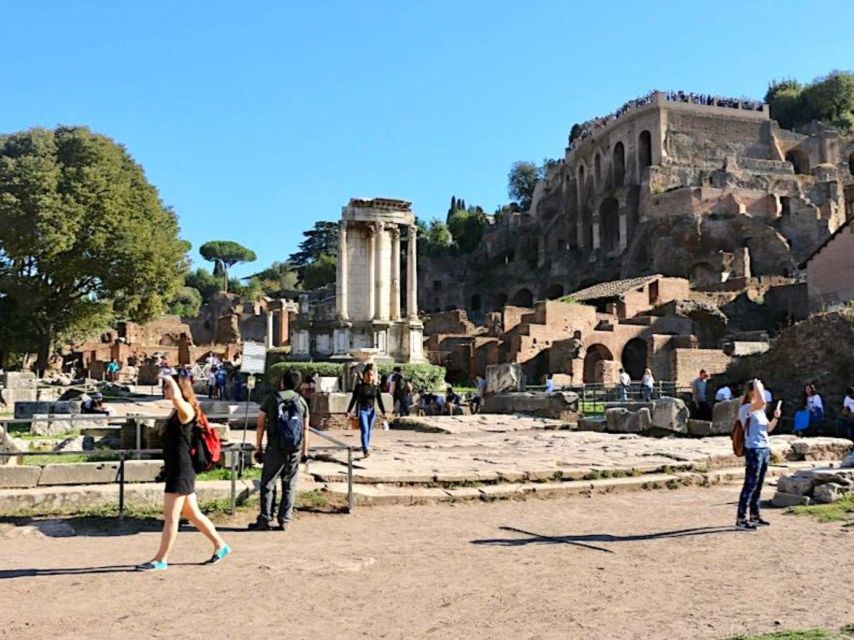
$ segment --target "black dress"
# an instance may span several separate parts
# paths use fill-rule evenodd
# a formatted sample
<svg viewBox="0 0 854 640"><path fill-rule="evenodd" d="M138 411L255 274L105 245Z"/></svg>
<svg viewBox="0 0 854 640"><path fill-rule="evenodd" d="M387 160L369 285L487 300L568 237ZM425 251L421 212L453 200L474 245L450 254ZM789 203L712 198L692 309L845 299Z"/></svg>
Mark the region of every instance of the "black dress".
<svg viewBox="0 0 854 640"><path fill-rule="evenodd" d="M182 425L177 411L173 411L167 422L163 440L164 463L166 475L165 493L173 493L188 495L195 492L195 480L196 476L191 457L191 447L192 433L196 422L195 417L189 423Z"/></svg>

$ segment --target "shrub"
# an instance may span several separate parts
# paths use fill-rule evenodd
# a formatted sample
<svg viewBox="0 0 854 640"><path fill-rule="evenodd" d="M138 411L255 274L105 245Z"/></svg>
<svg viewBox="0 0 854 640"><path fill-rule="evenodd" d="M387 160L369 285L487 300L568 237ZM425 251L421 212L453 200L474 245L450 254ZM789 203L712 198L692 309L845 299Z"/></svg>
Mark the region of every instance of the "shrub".
<svg viewBox="0 0 854 640"><path fill-rule="evenodd" d="M303 379L314 373L318 373L323 377L337 377L340 379L343 373L343 365L338 363L326 362L296 362L280 361L266 368L265 381L274 388L278 387L280 381L285 372L290 369L294 369L300 373Z"/></svg>
<svg viewBox="0 0 854 640"><path fill-rule="evenodd" d="M398 365L390 363L386 364L378 364L378 370L380 375L391 374L395 366L400 366L405 379L409 381L415 391L437 391L441 389L445 381L446 371L443 367L430 364L402 364Z"/></svg>
<svg viewBox="0 0 854 640"><path fill-rule="evenodd" d="M410 381L415 390L440 390L445 380L445 368L430 364L409 364L379 363L377 367L379 375L391 374L395 366L400 366L404 377ZM342 378L344 370L343 364L330 362L296 362L280 361L267 367L265 382L273 388L277 388L284 372L291 368L299 371L304 379L312 373L318 373L323 377L335 377Z"/></svg>

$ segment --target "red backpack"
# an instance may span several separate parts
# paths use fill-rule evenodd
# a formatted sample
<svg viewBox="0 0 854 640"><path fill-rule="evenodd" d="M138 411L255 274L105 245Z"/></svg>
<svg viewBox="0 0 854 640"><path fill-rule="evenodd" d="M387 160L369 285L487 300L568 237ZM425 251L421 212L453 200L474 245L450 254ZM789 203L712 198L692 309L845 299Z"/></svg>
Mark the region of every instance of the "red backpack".
<svg viewBox="0 0 854 640"><path fill-rule="evenodd" d="M218 465L222 456L222 450L221 439L217 430L210 426L206 416L201 413L193 430L191 449L191 454L194 470L198 473L209 470Z"/></svg>

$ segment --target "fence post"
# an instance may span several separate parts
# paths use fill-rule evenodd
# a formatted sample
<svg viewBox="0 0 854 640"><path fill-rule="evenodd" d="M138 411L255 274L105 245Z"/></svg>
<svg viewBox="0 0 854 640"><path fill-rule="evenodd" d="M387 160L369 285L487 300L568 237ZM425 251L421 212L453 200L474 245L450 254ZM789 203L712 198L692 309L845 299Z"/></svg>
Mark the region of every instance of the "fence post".
<svg viewBox="0 0 854 640"><path fill-rule="evenodd" d="M125 503L124 487L125 483L125 454L123 450L119 455L119 519L124 519Z"/></svg>
<svg viewBox="0 0 854 640"><path fill-rule="evenodd" d="M236 476L235 453L233 448L229 451L230 463L231 489L230 502L230 514L234 514L236 510ZM242 459L243 452L241 448L241 457Z"/></svg>
<svg viewBox="0 0 854 640"><path fill-rule="evenodd" d="M353 483L353 451L351 447L348 447L348 513L352 513L354 506Z"/></svg>
<svg viewBox="0 0 854 640"><path fill-rule="evenodd" d="M137 460L141 459L141 423L141 419L134 419L136 435L136 456Z"/></svg>

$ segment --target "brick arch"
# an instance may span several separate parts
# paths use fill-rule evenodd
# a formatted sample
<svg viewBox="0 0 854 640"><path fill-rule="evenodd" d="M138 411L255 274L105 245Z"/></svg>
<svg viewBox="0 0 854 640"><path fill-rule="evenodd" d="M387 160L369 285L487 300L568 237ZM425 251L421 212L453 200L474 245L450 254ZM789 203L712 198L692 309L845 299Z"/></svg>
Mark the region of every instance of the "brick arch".
<svg viewBox="0 0 854 640"><path fill-rule="evenodd" d="M626 165L625 158L625 146L622 141L618 141L614 146L612 157L612 164L613 184L615 188L623 187L625 180Z"/></svg>
<svg viewBox="0 0 854 640"><path fill-rule="evenodd" d="M554 300L560 298L565 294L565 290L562 284L558 283L553 283L545 288L541 297L548 300Z"/></svg>
<svg viewBox="0 0 854 640"><path fill-rule="evenodd" d="M587 347L584 359L583 376L584 383L595 383L612 382L605 379L605 371L603 365L605 363L614 361L614 357L610 349L603 344L597 343Z"/></svg>
<svg viewBox="0 0 854 640"><path fill-rule="evenodd" d="M511 299L511 303L516 306L527 307L532 307L534 302L534 297L533 293L530 289L523 287L515 292Z"/></svg>

